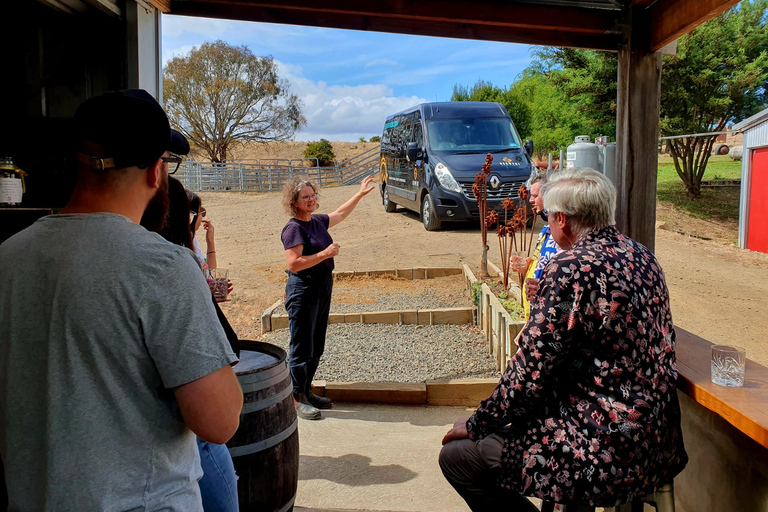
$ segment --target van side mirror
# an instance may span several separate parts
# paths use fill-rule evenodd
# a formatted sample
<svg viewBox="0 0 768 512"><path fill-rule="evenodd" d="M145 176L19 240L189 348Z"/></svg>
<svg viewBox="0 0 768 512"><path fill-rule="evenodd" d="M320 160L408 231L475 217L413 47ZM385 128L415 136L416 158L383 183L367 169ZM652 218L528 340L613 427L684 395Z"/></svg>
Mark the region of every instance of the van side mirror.
<svg viewBox="0 0 768 512"><path fill-rule="evenodd" d="M524 147L529 157L532 157L534 152L534 147L533 142L531 139L527 139L526 141L525 139Z"/></svg>
<svg viewBox="0 0 768 512"><path fill-rule="evenodd" d="M422 157L422 151L416 142L408 142L406 148L406 154L408 161L413 162Z"/></svg>

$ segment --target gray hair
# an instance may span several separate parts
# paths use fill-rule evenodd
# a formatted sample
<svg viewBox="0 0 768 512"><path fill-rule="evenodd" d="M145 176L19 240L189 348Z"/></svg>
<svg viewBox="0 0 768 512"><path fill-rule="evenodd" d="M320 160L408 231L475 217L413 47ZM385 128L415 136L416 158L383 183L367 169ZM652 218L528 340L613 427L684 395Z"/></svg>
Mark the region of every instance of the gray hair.
<svg viewBox="0 0 768 512"><path fill-rule="evenodd" d="M538 172L529 180L528 186L529 190L533 184L539 183L542 187L548 180L548 174L546 170Z"/></svg>
<svg viewBox="0 0 768 512"><path fill-rule="evenodd" d="M542 187L541 192L543 196L544 207L550 214L558 212L563 213L567 216L574 234L581 237L594 230L615 224L616 190L612 182L601 173L591 168L574 168L554 173Z"/></svg>

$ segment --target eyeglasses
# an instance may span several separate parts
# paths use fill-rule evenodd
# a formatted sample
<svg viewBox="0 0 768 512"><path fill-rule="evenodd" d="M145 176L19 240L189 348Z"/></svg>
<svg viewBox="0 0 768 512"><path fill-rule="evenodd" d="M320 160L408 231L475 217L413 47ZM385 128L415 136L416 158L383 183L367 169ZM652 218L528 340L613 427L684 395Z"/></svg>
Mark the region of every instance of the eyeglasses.
<svg viewBox="0 0 768 512"><path fill-rule="evenodd" d="M162 161L168 164L168 174L172 174L176 173L182 161L182 157L177 155L172 154L171 156L167 157L161 157Z"/></svg>
<svg viewBox="0 0 768 512"><path fill-rule="evenodd" d="M300 199L306 202L306 201L313 200L317 199L317 194L313 194L309 196L302 196L298 199Z"/></svg>
<svg viewBox="0 0 768 512"><path fill-rule="evenodd" d="M189 213L191 218L192 217L199 215L198 214L202 217L205 217L206 213L206 212L205 208L201 208L199 212L193 211L191 209Z"/></svg>

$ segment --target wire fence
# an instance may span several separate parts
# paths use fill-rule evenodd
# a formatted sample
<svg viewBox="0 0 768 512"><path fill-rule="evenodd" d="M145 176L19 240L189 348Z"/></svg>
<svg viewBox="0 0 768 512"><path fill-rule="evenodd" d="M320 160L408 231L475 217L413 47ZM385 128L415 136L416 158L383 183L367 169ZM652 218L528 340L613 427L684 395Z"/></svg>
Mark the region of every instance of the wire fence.
<svg viewBox="0 0 768 512"><path fill-rule="evenodd" d="M266 159L235 161L218 163L189 161L183 162L174 176L181 181L187 189L197 192L267 192L281 190L285 182L291 180L296 176L306 177L322 187L347 185L358 183L365 177L378 171L379 148L373 148L333 166L319 166L317 159L313 162L309 159Z"/></svg>

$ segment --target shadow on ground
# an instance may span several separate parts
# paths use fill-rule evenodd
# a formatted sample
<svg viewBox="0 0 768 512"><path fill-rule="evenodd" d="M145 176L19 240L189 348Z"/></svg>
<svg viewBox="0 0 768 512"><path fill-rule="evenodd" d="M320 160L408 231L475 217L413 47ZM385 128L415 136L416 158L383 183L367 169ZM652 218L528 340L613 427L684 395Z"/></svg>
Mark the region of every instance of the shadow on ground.
<svg viewBox="0 0 768 512"><path fill-rule="evenodd" d="M371 464L372 458L357 454L347 454L339 457L316 456L302 455L300 459L300 465L299 480L328 480L340 484L356 487L386 484L400 484L416 478L417 474L403 466L395 464L377 466Z"/></svg>
<svg viewBox="0 0 768 512"><path fill-rule="evenodd" d="M333 409L322 411L322 417L332 419L366 421L381 423L406 423L421 427L429 427L450 425L460 417L469 417L474 412L474 408L455 407L437 407L413 405L359 404L334 402Z"/></svg>

